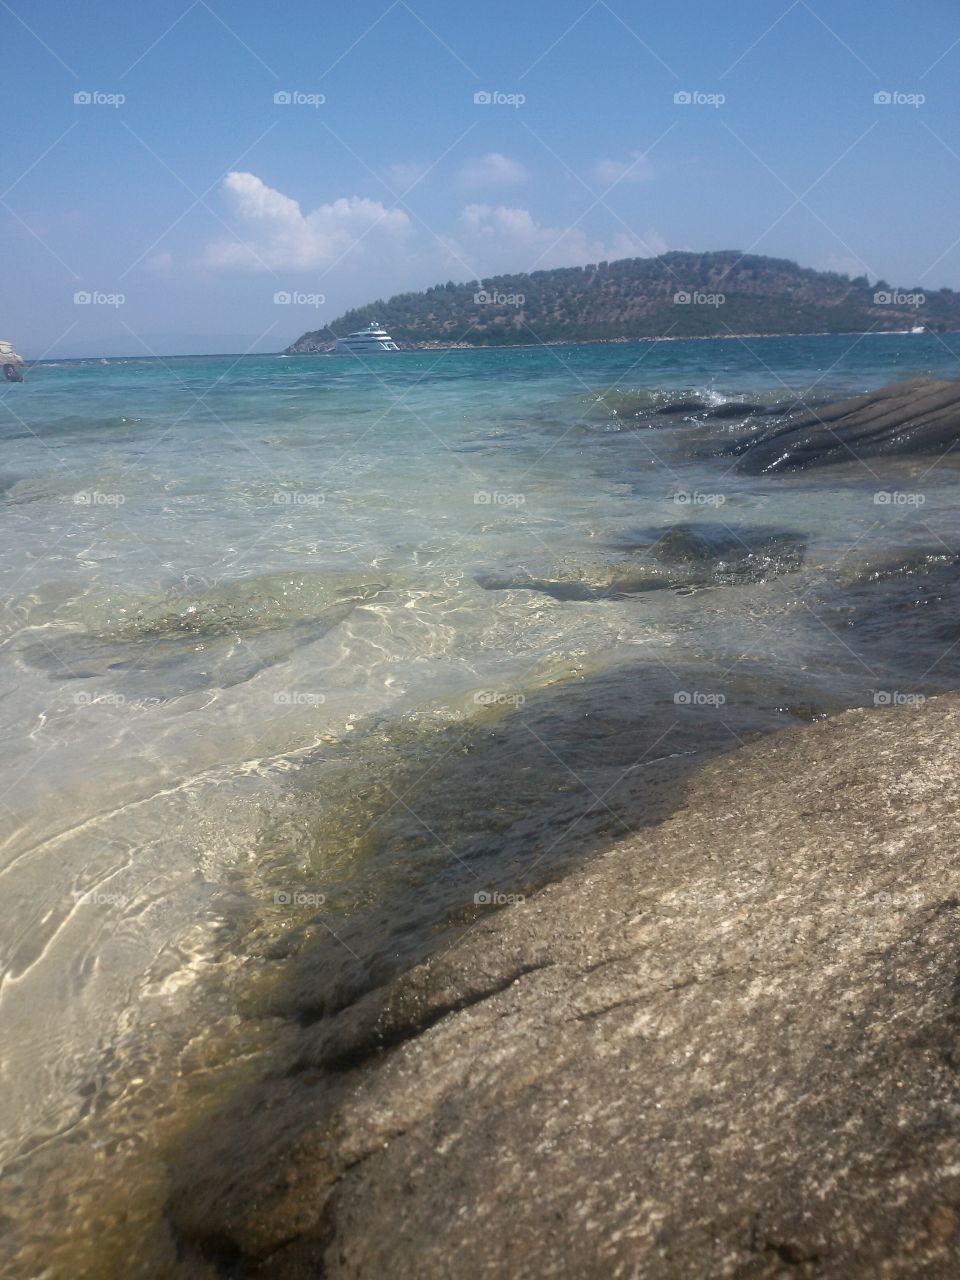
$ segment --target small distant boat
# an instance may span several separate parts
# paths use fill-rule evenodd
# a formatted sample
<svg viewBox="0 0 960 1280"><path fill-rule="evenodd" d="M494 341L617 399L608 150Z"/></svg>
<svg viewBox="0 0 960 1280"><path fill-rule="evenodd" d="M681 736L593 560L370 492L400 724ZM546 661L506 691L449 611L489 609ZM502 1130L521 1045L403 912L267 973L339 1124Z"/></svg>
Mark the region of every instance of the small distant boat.
<svg viewBox="0 0 960 1280"><path fill-rule="evenodd" d="M365 328L337 340L334 353L349 353L359 355L373 353L399 351L399 346L386 331L376 322L372 322Z"/></svg>
<svg viewBox="0 0 960 1280"><path fill-rule="evenodd" d="M23 382L22 367L24 363L23 359L13 348L11 343L4 341L0 341L0 361L5 379L10 382Z"/></svg>
<svg viewBox="0 0 960 1280"><path fill-rule="evenodd" d="M927 333L926 326L921 324L920 325L916 325L911 328L910 333L914 335Z"/></svg>

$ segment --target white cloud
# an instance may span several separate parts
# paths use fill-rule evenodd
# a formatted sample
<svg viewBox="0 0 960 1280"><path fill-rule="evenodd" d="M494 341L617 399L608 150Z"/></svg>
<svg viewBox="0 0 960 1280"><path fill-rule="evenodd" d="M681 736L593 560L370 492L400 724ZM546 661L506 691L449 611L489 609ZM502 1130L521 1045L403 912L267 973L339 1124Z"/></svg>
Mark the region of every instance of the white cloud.
<svg viewBox="0 0 960 1280"><path fill-rule="evenodd" d="M637 256L658 256L668 252L670 246L664 236L655 228L650 228L642 235L643 253Z"/></svg>
<svg viewBox="0 0 960 1280"><path fill-rule="evenodd" d="M373 297L401 289L422 288L448 277L463 280L631 257L651 256L666 251L666 240L656 230L640 235L621 228L605 239L578 227L554 226L539 222L527 208L474 202L463 209L453 228L436 227L436 236L399 209L393 210L376 201L355 196L336 199L304 214L299 203L249 173L230 173L222 188L230 206L230 223L238 230L236 239L225 235L208 245L203 261L207 267L237 270L304 271L337 267L335 277L349 272L361 278Z"/></svg>
<svg viewBox="0 0 960 1280"><path fill-rule="evenodd" d="M325 268L339 262L347 264L401 245L414 230L410 218L401 210L392 210L377 201L358 197L340 198L305 214L297 201L266 185L252 173L229 172L222 186L240 228L237 238L223 237L207 247L205 262L212 267L257 270Z"/></svg>
<svg viewBox="0 0 960 1280"><path fill-rule="evenodd" d="M163 274L168 274L172 268L174 263L173 253L167 251L162 251L146 259L145 265L147 269Z"/></svg>
<svg viewBox="0 0 960 1280"><path fill-rule="evenodd" d="M620 182L634 182L651 181L655 176L653 165L644 152L632 152L628 160L599 159L592 169L593 178L607 187Z"/></svg>
<svg viewBox="0 0 960 1280"><path fill-rule="evenodd" d="M519 163L498 152L493 152L483 156L467 161L460 170L458 175L461 185L469 189L480 189L493 186L514 185L525 181L528 175L526 169Z"/></svg>
<svg viewBox="0 0 960 1280"><path fill-rule="evenodd" d="M527 209L477 203L464 208L456 235L450 242L462 257L475 264L478 276L485 277L498 272L517 272L577 265L620 258L652 256L665 251L666 243L659 233L651 232L642 237L620 230L608 241L594 238L580 228L561 228L542 225Z"/></svg>
<svg viewBox="0 0 960 1280"><path fill-rule="evenodd" d="M866 274L868 269L861 260L853 256L838 255L830 254L818 269L848 275L853 278Z"/></svg>

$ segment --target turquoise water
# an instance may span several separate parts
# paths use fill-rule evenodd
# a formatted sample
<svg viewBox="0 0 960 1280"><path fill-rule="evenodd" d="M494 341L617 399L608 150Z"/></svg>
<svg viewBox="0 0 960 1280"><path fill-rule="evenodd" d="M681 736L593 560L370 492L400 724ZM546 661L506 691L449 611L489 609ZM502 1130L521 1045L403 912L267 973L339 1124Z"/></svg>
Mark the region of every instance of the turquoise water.
<svg viewBox="0 0 960 1280"><path fill-rule="evenodd" d="M365 362L349 357L193 358L38 364L23 385L0 389L0 580L4 602L0 678L4 714L0 929L0 1128L20 1224L29 1236L41 1185L60 1176L65 1219L78 1215L104 1149L142 1163L156 1157L156 1131L200 1076L241 1043L256 1061L289 1023L320 1017L434 944L437 928L493 895L526 892L583 854L656 818L645 778L811 714L955 685L947 624L926 632L904 598L863 596L856 569L876 557L952 550L960 534L951 458L766 479L740 476L715 452L745 428L710 409L860 392L906 376L957 374L960 334L658 343L398 355ZM760 538L762 570L654 584L665 532L680 524L735 539L741 559ZM923 503L877 504L884 489L923 495Z"/></svg>

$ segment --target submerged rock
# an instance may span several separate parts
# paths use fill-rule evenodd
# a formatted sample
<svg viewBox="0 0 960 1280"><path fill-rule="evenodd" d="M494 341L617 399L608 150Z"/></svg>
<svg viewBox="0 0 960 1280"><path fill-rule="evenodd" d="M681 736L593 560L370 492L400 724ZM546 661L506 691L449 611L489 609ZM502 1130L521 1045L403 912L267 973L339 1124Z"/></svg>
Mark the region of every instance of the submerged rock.
<svg viewBox="0 0 960 1280"><path fill-rule="evenodd" d="M851 585L886 582L892 579L921 578L956 567L960 560L960 553L951 551L945 545L911 548L872 555L853 561L849 568L841 564L841 581Z"/></svg>
<svg viewBox="0 0 960 1280"><path fill-rule="evenodd" d="M953 1276L960 1270L960 1093L957 994L960 983L960 798L952 765L960 745L960 699L949 696L905 712L851 712L738 751L734 786L728 758L705 766L683 811L522 904L489 915L452 947L315 1030L293 1068L275 1078L230 1139L222 1125L190 1149L174 1172L170 1214L184 1256L230 1265L238 1275L354 1277L644 1276L648 1280L799 1277Z"/></svg>
<svg viewBox="0 0 960 1280"><path fill-rule="evenodd" d="M662 416L692 415L703 413L711 408L709 403L699 398L692 398L683 400L668 402L659 406L657 412Z"/></svg>
<svg viewBox="0 0 960 1280"><path fill-rule="evenodd" d="M188 594L174 593L162 599L103 604L99 617L94 607L86 631L63 634L24 646L19 652L24 662L58 680L95 680L107 677L124 693L165 698L213 687L227 687L246 682L265 669L287 660L296 649L322 638L349 617L355 608L380 592L386 584L330 575L261 575Z"/></svg>
<svg viewBox="0 0 960 1280"><path fill-rule="evenodd" d="M556 575L538 576L522 571L478 574L475 581L486 590L529 590L541 593L560 601L596 601L621 598L630 595L674 586L669 576L661 572L654 566L641 566L633 567L625 566L607 566L575 567L557 570Z"/></svg>
<svg viewBox="0 0 960 1280"><path fill-rule="evenodd" d="M867 394L786 417L777 424L731 446L726 452L740 456L739 470L753 475L861 460L865 458L946 453L960 440L960 380L917 379L898 383Z"/></svg>
<svg viewBox="0 0 960 1280"><path fill-rule="evenodd" d="M615 546L621 558L607 563L566 564L543 576L524 570L479 573L475 580L486 590L533 590L562 601L596 601L621 598L646 591L757 583L801 568L806 550L805 540L793 531L763 528L738 528L718 523L683 523L621 539Z"/></svg>
<svg viewBox="0 0 960 1280"><path fill-rule="evenodd" d="M591 418L598 417L638 418L649 419L651 426L657 418L701 414L711 408L711 404L696 393L658 390L638 391L626 391L609 389L590 403L586 415Z"/></svg>
<svg viewBox="0 0 960 1280"><path fill-rule="evenodd" d="M208 640L198 640L191 632L141 641L71 636L24 647L20 652L25 662L56 680L96 681L108 678L107 692L114 693L117 686L130 692L131 697L149 697L159 702L208 688L226 688L247 682L261 672L289 659L297 649L321 639L350 616L356 605L347 603L324 610L322 615L257 635L256 643L243 643L228 633ZM95 684L84 695L92 702L97 701L100 686Z"/></svg>
<svg viewBox="0 0 960 1280"><path fill-rule="evenodd" d="M772 528L752 527L741 529L726 524L705 522L693 523L676 524L658 534L652 548L653 553L662 564L689 569L691 583L712 582L719 585L760 581L799 569L803 564L806 548L805 540L793 531Z"/></svg>
<svg viewBox="0 0 960 1280"><path fill-rule="evenodd" d="M766 406L756 403L726 402L711 409L705 416L710 420L720 420L746 418L756 414L766 413Z"/></svg>

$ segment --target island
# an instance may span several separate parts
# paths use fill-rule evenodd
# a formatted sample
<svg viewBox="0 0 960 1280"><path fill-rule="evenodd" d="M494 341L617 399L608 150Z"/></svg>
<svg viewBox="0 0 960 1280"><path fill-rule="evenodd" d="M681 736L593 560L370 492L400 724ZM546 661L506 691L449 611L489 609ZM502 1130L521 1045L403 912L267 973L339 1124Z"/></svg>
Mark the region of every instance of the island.
<svg viewBox="0 0 960 1280"><path fill-rule="evenodd" d="M405 350L444 347L480 348L579 342L618 342L657 338L693 338L910 331L920 329L946 331L960 328L960 293L951 289L897 288L884 281L804 268L791 261L728 250L708 253L670 252L654 258L639 258L493 277L483 281L438 284L421 292L406 292L345 312L325 327L305 333L285 350L287 355L329 352L338 337L378 321Z"/></svg>

